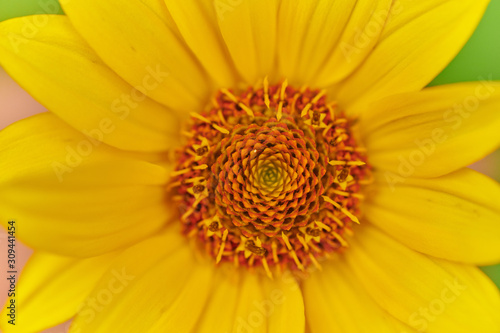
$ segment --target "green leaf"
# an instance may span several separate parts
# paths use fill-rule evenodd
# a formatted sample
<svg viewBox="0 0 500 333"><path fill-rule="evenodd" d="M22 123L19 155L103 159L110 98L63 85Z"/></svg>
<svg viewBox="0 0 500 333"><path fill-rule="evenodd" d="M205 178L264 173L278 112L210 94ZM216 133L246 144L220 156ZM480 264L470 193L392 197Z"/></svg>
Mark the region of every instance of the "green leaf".
<svg viewBox="0 0 500 333"><path fill-rule="evenodd" d="M493 280L493 281L500 289L500 265L495 265L493 266L488 266L480 268Z"/></svg>
<svg viewBox="0 0 500 333"><path fill-rule="evenodd" d="M64 14L57 0L0 0L0 22L11 18L39 14Z"/></svg>
<svg viewBox="0 0 500 333"><path fill-rule="evenodd" d="M430 86L470 81L476 81L484 79L493 80L500 80L500 19L500 0L492 0L475 32L456 58L449 64L447 68L430 83ZM500 289L500 265L496 265L481 268L496 284ZM497 158L496 164L500 163ZM498 177L496 181L500 181Z"/></svg>
<svg viewBox="0 0 500 333"><path fill-rule="evenodd" d="M430 84L430 86L469 81L476 81L486 79L500 80L500 4L500 0L492 0L475 32L461 51L442 73L435 78Z"/></svg>

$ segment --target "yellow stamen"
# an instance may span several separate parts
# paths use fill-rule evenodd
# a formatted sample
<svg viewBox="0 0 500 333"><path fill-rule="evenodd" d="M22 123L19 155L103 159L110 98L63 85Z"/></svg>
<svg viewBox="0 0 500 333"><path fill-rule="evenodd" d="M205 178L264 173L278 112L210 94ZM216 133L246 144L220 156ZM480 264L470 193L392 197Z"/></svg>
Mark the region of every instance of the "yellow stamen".
<svg viewBox="0 0 500 333"><path fill-rule="evenodd" d="M285 80L282 84L280 94L280 101L283 101L285 98L286 89L288 85L288 80Z"/></svg>
<svg viewBox="0 0 500 333"><path fill-rule="evenodd" d="M344 197L349 197L350 195L350 193L344 191L336 190L331 190L331 192L337 195L346 196Z"/></svg>
<svg viewBox="0 0 500 333"><path fill-rule="evenodd" d="M282 237L285 243L291 257L292 257L296 264L298 268L302 271L304 270L304 266L303 265L298 258L296 253L292 247L287 236L282 231Z"/></svg>
<svg viewBox="0 0 500 333"><path fill-rule="evenodd" d="M188 218L186 217L188 217L194 212L194 208L190 208L182 215L181 219L184 220Z"/></svg>
<svg viewBox="0 0 500 333"><path fill-rule="evenodd" d="M232 102L237 103L238 103L238 99L229 91L225 88L224 88L220 90L223 94L227 96Z"/></svg>
<svg viewBox="0 0 500 333"><path fill-rule="evenodd" d="M292 103L291 110L293 115L294 114L296 113L296 103L299 97L300 97L300 93L296 93L293 98Z"/></svg>
<svg viewBox="0 0 500 333"><path fill-rule="evenodd" d="M332 193L343 196L348 197L352 197L360 199L364 199L364 195L359 193L354 193L337 190L331 190Z"/></svg>
<svg viewBox="0 0 500 333"><path fill-rule="evenodd" d="M282 233L282 237L288 250L292 251L293 249L290 243L289 244L289 240L288 238L284 233L283 231Z"/></svg>
<svg viewBox="0 0 500 333"><path fill-rule="evenodd" d="M328 163L333 166L346 166L344 165L353 166L362 166L366 164L365 162L361 161L343 161L331 160L333 161L329 161Z"/></svg>
<svg viewBox="0 0 500 333"><path fill-rule="evenodd" d="M312 253L309 253L309 257L316 268L320 271L322 271L322 267Z"/></svg>
<svg viewBox="0 0 500 333"><path fill-rule="evenodd" d="M227 134L226 135L230 133L229 130L226 129L215 124L212 124L213 127L217 130L223 134Z"/></svg>
<svg viewBox="0 0 500 333"><path fill-rule="evenodd" d="M193 213L194 213L196 207L204 198L205 197L200 197L196 200L195 200L191 207L181 216L182 220L184 220L188 217Z"/></svg>
<svg viewBox="0 0 500 333"><path fill-rule="evenodd" d="M252 254L249 259L248 262L249 266L252 267L254 265L255 261L255 256L256 255Z"/></svg>
<svg viewBox="0 0 500 333"><path fill-rule="evenodd" d="M269 90L269 83L267 75L264 79L263 83L264 93L264 102L267 108L269 109L270 107Z"/></svg>
<svg viewBox="0 0 500 333"><path fill-rule="evenodd" d="M280 101L278 106L277 115L277 120L280 121L282 117L282 111L283 105L283 101Z"/></svg>
<svg viewBox="0 0 500 333"><path fill-rule="evenodd" d="M272 245L272 250L273 260L276 264L277 263L279 262L277 254L277 248L278 246L276 242L272 242L271 247Z"/></svg>
<svg viewBox="0 0 500 333"><path fill-rule="evenodd" d="M186 184L195 183L205 180L205 178L203 177L195 177L188 179L184 181Z"/></svg>
<svg viewBox="0 0 500 333"><path fill-rule="evenodd" d="M208 165L206 164L201 164L203 165L195 166L192 168L195 170L203 170L208 168Z"/></svg>
<svg viewBox="0 0 500 333"><path fill-rule="evenodd" d="M305 117L312 106L312 105L317 103L326 93L326 90L322 90L310 101L312 102L307 103L301 113L301 117Z"/></svg>
<svg viewBox="0 0 500 333"><path fill-rule="evenodd" d="M348 217L354 222L358 224L360 223L357 217L353 215L353 214L333 200L326 196L322 196L325 201L331 204L335 207L340 210Z"/></svg>
<svg viewBox="0 0 500 333"><path fill-rule="evenodd" d="M174 177L184 174L185 174L191 171L191 169L189 168L185 168L187 169L183 169L171 172L171 176Z"/></svg>
<svg viewBox="0 0 500 333"><path fill-rule="evenodd" d="M326 90L323 90L319 92L312 100L312 104L316 104L326 93Z"/></svg>
<svg viewBox="0 0 500 333"><path fill-rule="evenodd" d="M168 185L167 188L168 189L170 190L171 189L182 185L182 182L180 181L176 181L178 182L173 182Z"/></svg>
<svg viewBox="0 0 500 333"><path fill-rule="evenodd" d="M227 228L223 233L222 239L218 254L216 258L216 264L217 264L221 261L223 252L225 247L225 245L229 230Z"/></svg>
<svg viewBox="0 0 500 333"><path fill-rule="evenodd" d="M331 232L335 237L341 244L342 246L347 247L348 247L348 243L336 232L332 230Z"/></svg>
<svg viewBox="0 0 500 333"><path fill-rule="evenodd" d="M312 105L311 103L307 103L305 107L303 109L301 113L301 114L302 119L304 117L307 115L309 110Z"/></svg>
<svg viewBox="0 0 500 333"><path fill-rule="evenodd" d="M241 102L238 104L250 117L254 117L254 113L253 112L248 106Z"/></svg>
<svg viewBox="0 0 500 333"><path fill-rule="evenodd" d="M293 250L291 250L290 253L290 255L296 264L299 269L299 270L304 271L305 268L304 268L303 264L302 264L297 256L296 252Z"/></svg>
<svg viewBox="0 0 500 333"><path fill-rule="evenodd" d="M337 225L339 225L342 229L344 226L344 222L341 220L331 212L327 211L327 216L335 221Z"/></svg>
<svg viewBox="0 0 500 333"><path fill-rule="evenodd" d="M329 110L330 115L332 122L335 118L335 109L333 105L329 104L330 105L327 105L328 110ZM336 108L336 105L335 106Z"/></svg>
<svg viewBox="0 0 500 333"><path fill-rule="evenodd" d="M329 232L331 229L330 227L323 223L319 221L315 221L315 224L319 227Z"/></svg>
<svg viewBox="0 0 500 333"><path fill-rule="evenodd" d="M193 112L190 113L191 116L200 120L206 123L210 124L212 122L203 116L197 113Z"/></svg>
<svg viewBox="0 0 500 333"><path fill-rule="evenodd" d="M324 251L318 247L312 242L310 244L309 242L309 246L313 249L314 252L318 253L322 253Z"/></svg>
<svg viewBox="0 0 500 333"><path fill-rule="evenodd" d="M333 124L329 124L323 131L323 136L326 136L328 132L333 126Z"/></svg>
<svg viewBox="0 0 500 333"><path fill-rule="evenodd" d="M222 123L226 124L227 126L227 122L222 112L223 111L219 109L217 113L218 116Z"/></svg>
<svg viewBox="0 0 500 333"><path fill-rule="evenodd" d="M268 277L272 280L273 280L273 276L272 273L269 268L266 258L265 257L262 259L262 263Z"/></svg>
<svg viewBox="0 0 500 333"><path fill-rule="evenodd" d="M298 234L297 233L297 237L299 241L304 247L307 252L309 249L309 247L307 243L303 237Z"/></svg>

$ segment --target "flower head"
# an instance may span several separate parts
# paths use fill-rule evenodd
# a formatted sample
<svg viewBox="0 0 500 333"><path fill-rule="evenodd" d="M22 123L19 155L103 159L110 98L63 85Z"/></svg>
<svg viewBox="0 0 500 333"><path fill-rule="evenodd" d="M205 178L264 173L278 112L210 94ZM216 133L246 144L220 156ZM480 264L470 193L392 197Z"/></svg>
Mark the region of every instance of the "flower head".
<svg viewBox="0 0 500 333"><path fill-rule="evenodd" d="M299 89L288 86L286 81L281 84L270 86L266 77L257 89L251 88L237 96L225 89L218 93L209 111L193 115L193 123L185 134L190 139L179 151L178 164L170 185L174 190L174 199L180 208L183 231L186 235L198 237L217 262L225 261L245 266L263 266L270 277L273 277L269 265L302 270L311 263L320 267L317 259L347 247L343 234L352 233L351 224L358 222L361 183L369 182L369 169L366 163L365 149L358 146L351 130L352 122L336 110L336 103L326 103L325 92L304 87Z"/></svg>
<svg viewBox="0 0 500 333"><path fill-rule="evenodd" d="M424 88L458 52L477 25L488 1L411 1L165 0L123 1L73 0L62 3L67 16L37 16L0 23L0 64L50 111L19 122L0 132L0 216L3 224L14 218L19 226L17 236L36 251L20 280L17 303L24 313L16 327L0 322L4 332L36 332L74 317L70 332L434 332L499 332L500 293L474 265L500 263L498 183L465 167L498 147L500 83L488 81Z"/></svg>

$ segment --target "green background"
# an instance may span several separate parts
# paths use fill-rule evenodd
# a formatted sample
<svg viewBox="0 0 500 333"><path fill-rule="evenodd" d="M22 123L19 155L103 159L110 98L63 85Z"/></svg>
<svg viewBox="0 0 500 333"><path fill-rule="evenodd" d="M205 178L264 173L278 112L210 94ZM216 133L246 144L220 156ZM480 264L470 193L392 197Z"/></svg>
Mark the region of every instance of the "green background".
<svg viewBox="0 0 500 333"><path fill-rule="evenodd" d="M482 78L490 78L490 76L495 80L500 80L500 0L491 0L490 4L481 22L471 38L462 50L446 69L431 82L430 85L439 85L467 81L476 81ZM15 17L36 14L61 14L63 13L56 0L0 0L0 21ZM482 268L495 282L500 289L500 265L496 265ZM489 163L495 163L496 167L491 175L500 181L500 153L498 152L488 158Z"/></svg>

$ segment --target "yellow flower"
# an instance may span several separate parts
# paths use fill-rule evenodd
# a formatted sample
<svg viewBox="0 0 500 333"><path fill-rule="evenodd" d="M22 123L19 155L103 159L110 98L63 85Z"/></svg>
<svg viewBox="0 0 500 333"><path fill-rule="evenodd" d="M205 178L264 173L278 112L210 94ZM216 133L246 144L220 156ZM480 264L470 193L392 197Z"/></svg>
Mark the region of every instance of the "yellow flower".
<svg viewBox="0 0 500 333"><path fill-rule="evenodd" d="M66 16L43 15L9 20L0 25L0 65L50 111L19 122L0 132L0 217L5 228L15 219L17 237L35 250L16 287L15 310L4 307L0 326L4 332L36 332L75 317L70 332L451 332L499 333L500 298L498 290L474 265L500 263L500 186L492 180L465 167L499 147L500 83L487 80L429 88L424 87L452 60L474 30L489 1L481 0L447 1L165 0L73 0L62 2ZM14 312L15 327L6 320Z"/></svg>

